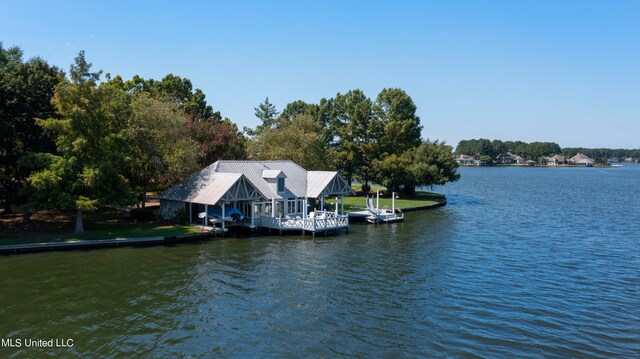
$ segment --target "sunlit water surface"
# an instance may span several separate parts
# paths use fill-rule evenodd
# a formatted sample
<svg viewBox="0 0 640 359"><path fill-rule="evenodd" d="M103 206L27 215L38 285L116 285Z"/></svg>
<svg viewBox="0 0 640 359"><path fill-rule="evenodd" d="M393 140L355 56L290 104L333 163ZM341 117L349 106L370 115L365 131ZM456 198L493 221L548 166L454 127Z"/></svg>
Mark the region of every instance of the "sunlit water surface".
<svg viewBox="0 0 640 359"><path fill-rule="evenodd" d="M128 248L32 254L0 257L0 335L4 338L73 338L72 349L0 348L2 357L66 356L107 357L310 356L314 357L361 356L413 357L417 356L546 357L627 357L640 355L640 166L627 165L621 168L461 168L462 180L438 189L447 195L450 203L444 208L406 214L406 222L390 225L353 225L348 234L314 239L301 236L234 238L170 247Z"/></svg>

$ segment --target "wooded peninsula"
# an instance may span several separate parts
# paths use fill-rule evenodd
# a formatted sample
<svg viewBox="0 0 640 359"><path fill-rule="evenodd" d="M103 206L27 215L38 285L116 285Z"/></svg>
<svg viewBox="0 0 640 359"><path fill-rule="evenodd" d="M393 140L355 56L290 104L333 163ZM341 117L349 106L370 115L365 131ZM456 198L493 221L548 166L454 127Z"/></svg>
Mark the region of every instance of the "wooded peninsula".
<svg viewBox="0 0 640 359"><path fill-rule="evenodd" d="M83 216L87 213L134 206L145 207L146 194L161 191L218 160L259 160L288 159L310 170L337 170L350 184L359 182L363 193L369 193L372 184L383 185L387 190L412 195L418 186L441 185L459 178L452 147L438 141L432 142L421 137L422 126L412 98L400 88L385 88L373 100L357 89L312 103L293 101L280 111L267 98L254 109L261 123L256 127L239 129L238 125L207 103L205 94L188 79L170 74L159 80L134 76L130 79L94 70L81 50L67 73L37 57L25 61L19 47L4 49L0 42L0 119L0 208L7 214L18 212L27 223L33 213L44 210L73 211L76 217L76 232L84 232Z"/></svg>

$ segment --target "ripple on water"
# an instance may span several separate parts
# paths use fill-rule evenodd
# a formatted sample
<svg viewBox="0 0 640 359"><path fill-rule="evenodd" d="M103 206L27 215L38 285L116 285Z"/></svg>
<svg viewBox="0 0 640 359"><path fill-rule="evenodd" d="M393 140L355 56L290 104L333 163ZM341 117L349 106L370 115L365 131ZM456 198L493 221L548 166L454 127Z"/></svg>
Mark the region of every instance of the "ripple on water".
<svg viewBox="0 0 640 359"><path fill-rule="evenodd" d="M623 171L566 169L462 168L462 180L444 188L450 204L437 210L407 213L405 223L375 226L353 225L348 235L315 239L301 236L234 238L174 247L128 248L84 252L48 253L0 258L3 294L0 298L0 330L12 337L73 337L76 344L69 356L200 357L223 356L246 357L266 356L467 357L629 357L640 354L640 209L640 166L623 167ZM53 356L43 350L30 356Z"/></svg>

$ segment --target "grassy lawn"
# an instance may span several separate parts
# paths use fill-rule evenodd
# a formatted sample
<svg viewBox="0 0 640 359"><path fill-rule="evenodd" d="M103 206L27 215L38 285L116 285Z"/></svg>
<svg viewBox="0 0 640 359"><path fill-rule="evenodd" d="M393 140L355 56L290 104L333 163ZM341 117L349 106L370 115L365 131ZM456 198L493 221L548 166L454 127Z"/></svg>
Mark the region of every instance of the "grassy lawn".
<svg viewBox="0 0 640 359"><path fill-rule="evenodd" d="M395 203L396 208L404 208L431 205L445 201L445 195L424 191L416 191L416 196L408 197L400 195L400 198L396 198ZM351 186L357 194L357 196L345 197L345 212L361 211L366 209L366 196L360 192L361 185L355 184ZM392 200L391 195L383 195L381 193L379 205L380 208L392 208ZM380 190L386 190L386 188L379 186L372 186L371 190L373 193L375 207L375 191Z"/></svg>
<svg viewBox="0 0 640 359"><path fill-rule="evenodd" d="M140 223L127 221L122 218L124 211L107 209L88 214L84 221L85 233L79 235L73 233L74 229L75 219L72 213L56 212L45 212L34 215L31 222L27 224L22 224L18 216L8 215L3 215L0 225L0 245L20 244L46 242L54 242L80 240L90 240L120 238L133 238L142 237L165 236L194 233L199 232L197 228L189 226L172 225L164 222L150 222Z"/></svg>

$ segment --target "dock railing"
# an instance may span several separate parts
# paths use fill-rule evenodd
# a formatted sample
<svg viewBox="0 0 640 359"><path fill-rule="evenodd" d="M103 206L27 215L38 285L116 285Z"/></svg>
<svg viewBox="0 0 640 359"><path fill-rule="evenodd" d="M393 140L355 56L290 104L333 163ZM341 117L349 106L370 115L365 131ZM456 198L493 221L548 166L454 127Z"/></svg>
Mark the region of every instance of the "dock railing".
<svg viewBox="0 0 640 359"><path fill-rule="evenodd" d="M338 228L345 228L349 226L349 222L348 215L338 215L334 212L320 211L316 211L313 215L308 217L305 219L298 215L291 215L277 218L264 216L260 218L260 226L277 229L301 229L314 231L319 230L324 230Z"/></svg>

